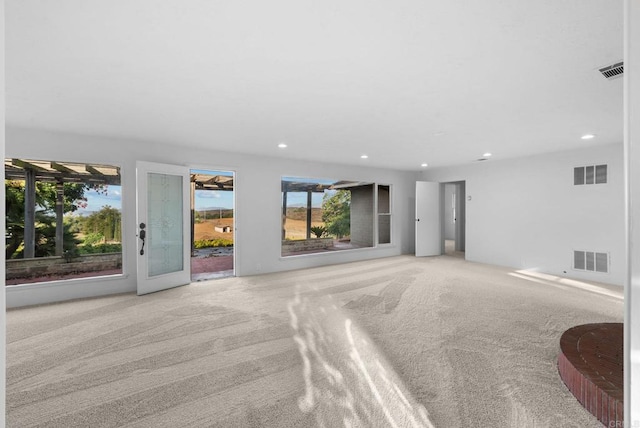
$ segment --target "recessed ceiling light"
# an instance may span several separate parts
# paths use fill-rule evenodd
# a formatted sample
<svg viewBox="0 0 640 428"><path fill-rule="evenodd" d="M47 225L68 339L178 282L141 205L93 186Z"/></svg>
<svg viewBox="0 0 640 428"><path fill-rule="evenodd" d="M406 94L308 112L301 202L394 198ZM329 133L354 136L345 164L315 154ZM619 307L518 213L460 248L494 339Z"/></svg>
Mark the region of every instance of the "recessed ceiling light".
<svg viewBox="0 0 640 428"><path fill-rule="evenodd" d="M421 167L426 167L429 165L427 163L423 163L422 162Z"/></svg>
<svg viewBox="0 0 640 428"><path fill-rule="evenodd" d="M581 139L586 140L587 140L595 138L595 135L593 134L586 134L582 136Z"/></svg>
<svg viewBox="0 0 640 428"><path fill-rule="evenodd" d="M278 144L278 147L281 148L286 148L287 146L287 144L283 143Z"/></svg>
<svg viewBox="0 0 640 428"><path fill-rule="evenodd" d="M491 157L492 155L492 153L488 152L487 152L483 154L483 157Z"/></svg>
<svg viewBox="0 0 640 428"><path fill-rule="evenodd" d="M362 155L361 156L362 159L367 159L368 157L368 155L364 154Z"/></svg>

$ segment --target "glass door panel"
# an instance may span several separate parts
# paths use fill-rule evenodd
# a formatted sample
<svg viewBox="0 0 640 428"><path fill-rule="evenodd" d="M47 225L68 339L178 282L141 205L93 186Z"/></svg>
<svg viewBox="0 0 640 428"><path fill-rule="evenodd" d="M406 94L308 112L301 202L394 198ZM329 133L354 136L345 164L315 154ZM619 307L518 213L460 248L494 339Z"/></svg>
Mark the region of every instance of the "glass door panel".
<svg viewBox="0 0 640 428"><path fill-rule="evenodd" d="M188 168L182 166L161 164L140 161L136 163L137 201L137 294L146 294L186 284L190 282L190 193L189 189L190 183Z"/></svg>
<svg viewBox="0 0 640 428"><path fill-rule="evenodd" d="M148 220L147 233L149 255L148 260L148 276L150 277L184 270L183 257L184 249L182 199L182 176L153 173L148 173L148 199L147 216Z"/></svg>

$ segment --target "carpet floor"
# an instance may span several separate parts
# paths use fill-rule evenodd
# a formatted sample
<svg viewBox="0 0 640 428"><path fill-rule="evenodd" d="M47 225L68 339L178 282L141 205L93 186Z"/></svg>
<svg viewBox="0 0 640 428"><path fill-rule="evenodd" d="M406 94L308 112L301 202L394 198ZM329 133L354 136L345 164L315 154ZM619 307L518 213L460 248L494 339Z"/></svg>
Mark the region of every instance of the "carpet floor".
<svg viewBox="0 0 640 428"><path fill-rule="evenodd" d="M579 404L560 380L556 367L560 335L574 325L598 322L623 322L622 288L467 262L458 257L444 256L431 258L396 257L266 275L205 281L141 297L129 294L10 310L7 314L7 427L378 427L601 427L600 423Z"/></svg>

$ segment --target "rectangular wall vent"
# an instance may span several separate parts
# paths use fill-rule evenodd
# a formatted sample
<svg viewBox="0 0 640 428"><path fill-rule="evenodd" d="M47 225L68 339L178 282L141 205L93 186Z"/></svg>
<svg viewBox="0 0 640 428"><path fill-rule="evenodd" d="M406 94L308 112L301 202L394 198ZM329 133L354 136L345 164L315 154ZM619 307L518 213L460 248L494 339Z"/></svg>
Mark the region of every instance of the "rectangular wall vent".
<svg viewBox="0 0 640 428"><path fill-rule="evenodd" d="M613 79L622 76L624 71L624 67L623 62L619 62L606 67L604 67L599 69L600 73L607 79Z"/></svg>
<svg viewBox="0 0 640 428"><path fill-rule="evenodd" d="M607 165L606 164L602 165L589 166L577 167L574 168L574 185L605 184L607 183Z"/></svg>
<svg viewBox="0 0 640 428"><path fill-rule="evenodd" d="M590 251L574 251L574 259L573 268L576 270L590 271L594 272L607 273L609 272L609 254L607 253Z"/></svg>

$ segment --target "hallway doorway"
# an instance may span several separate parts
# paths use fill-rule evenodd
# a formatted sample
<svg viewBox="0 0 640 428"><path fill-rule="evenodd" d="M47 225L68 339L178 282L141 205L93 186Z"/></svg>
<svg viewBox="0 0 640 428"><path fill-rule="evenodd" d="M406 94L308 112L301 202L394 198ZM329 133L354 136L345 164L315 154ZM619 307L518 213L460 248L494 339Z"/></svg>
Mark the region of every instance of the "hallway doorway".
<svg viewBox="0 0 640 428"><path fill-rule="evenodd" d="M466 233L465 229L466 217L466 194L464 181L444 183L443 199L442 208L443 228L442 237L444 241L443 246L444 250L444 254L461 258L465 258Z"/></svg>

